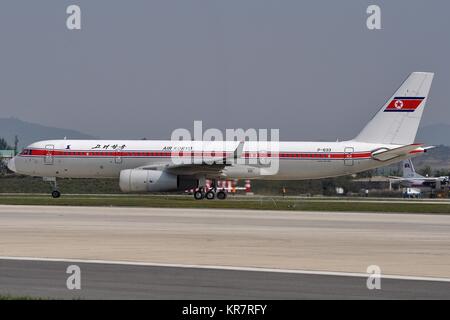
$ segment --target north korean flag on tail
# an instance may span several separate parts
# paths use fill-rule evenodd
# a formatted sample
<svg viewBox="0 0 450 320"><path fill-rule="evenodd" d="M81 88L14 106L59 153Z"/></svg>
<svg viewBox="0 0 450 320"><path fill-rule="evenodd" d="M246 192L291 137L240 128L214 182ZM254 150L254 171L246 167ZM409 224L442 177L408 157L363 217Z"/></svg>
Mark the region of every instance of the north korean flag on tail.
<svg viewBox="0 0 450 320"><path fill-rule="evenodd" d="M385 112L414 112L420 105L425 98L426 97L394 97L396 98L392 99L384 111Z"/></svg>

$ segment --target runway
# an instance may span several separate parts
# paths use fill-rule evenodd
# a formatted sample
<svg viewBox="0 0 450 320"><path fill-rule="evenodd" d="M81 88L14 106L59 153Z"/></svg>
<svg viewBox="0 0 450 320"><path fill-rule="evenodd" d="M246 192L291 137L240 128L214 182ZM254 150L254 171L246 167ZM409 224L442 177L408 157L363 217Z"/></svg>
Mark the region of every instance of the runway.
<svg viewBox="0 0 450 320"><path fill-rule="evenodd" d="M439 277L450 277L450 215L390 214L299 212L211 209L184 209L28 206L0 206L0 256L15 256L151 262L156 263L237 266L351 272L365 272L368 265L379 265L384 274Z"/></svg>
<svg viewBox="0 0 450 320"><path fill-rule="evenodd" d="M312 297L315 292L322 298L349 289L345 297L353 295L367 297L364 278L360 292L361 278L344 277L323 275L264 272L251 274L238 270L201 270L166 266L167 264L299 270L364 273L369 265L378 265L384 275L450 278L450 215L304 212L210 209L183 209L31 206L0 206L0 256L140 262L158 264L162 266L114 266L98 264L86 267L98 271L92 281L98 279L102 284L112 279L125 288L127 282L139 284L137 275L160 284L159 289L151 290L156 297L165 297L164 292L173 297L180 297L178 292L198 292L192 297L201 297L201 293L207 292L209 297L225 297L228 283L242 285L240 289L232 286L230 290L236 298L240 297L236 291L252 292L251 298L258 298L265 293L258 293L258 273L267 280L262 287L270 286L279 298ZM441 285L448 291L448 286L433 282L431 289L425 280L416 285L414 280L385 280L399 286L398 295L413 284L412 294L424 288L441 293ZM59 262L36 263L37 270L27 265L34 262L17 262L6 269L25 272L31 268L30 274L46 274L46 269L52 270ZM217 289L217 294L195 285L194 279L207 279L208 273L219 277L208 284ZM186 279L188 285L171 291L158 279ZM282 289L290 282L306 284L298 290ZM136 288L129 288L122 294L137 297L143 297ZM23 277L13 273L5 278L2 270L2 282ZM103 267L111 271L105 280L99 275ZM116 287L110 286L110 297L117 296ZM330 281L335 284L332 292L324 285ZM256 277L254 282L245 282L246 278ZM101 286L96 290L106 297ZM95 297L94 293L86 293L86 297ZM49 285L36 285L43 290ZM2 267L9 263L2 260ZM8 282L13 288L15 283Z"/></svg>
<svg viewBox="0 0 450 320"><path fill-rule="evenodd" d="M55 299L169 299L192 300L203 299L207 300L224 299L228 300L301 299L450 299L450 282L385 279L381 279L381 290L368 290L365 277L275 272L267 272L196 268L90 263L84 263L69 261L24 261L0 259L0 294ZM68 266L76 264L81 269L81 288L77 290L69 290L66 285L67 276L66 271Z"/></svg>

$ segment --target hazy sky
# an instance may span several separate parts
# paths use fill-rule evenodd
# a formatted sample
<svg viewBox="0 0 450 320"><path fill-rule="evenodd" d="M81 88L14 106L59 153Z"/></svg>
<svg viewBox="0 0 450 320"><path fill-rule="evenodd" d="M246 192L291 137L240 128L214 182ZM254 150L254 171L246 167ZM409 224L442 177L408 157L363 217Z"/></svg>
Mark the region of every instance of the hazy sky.
<svg viewBox="0 0 450 320"><path fill-rule="evenodd" d="M292 140L351 138L359 131L411 71L432 71L436 74L422 124L450 123L450 2L399 0L394 1L252 0L132 0L48 1L1 0L0 8L0 117L14 116L24 120L51 126L75 129L104 138L169 138L173 128L192 128L194 120L203 120L206 127L227 128L280 128L281 139ZM66 27L66 7L71 4L80 5L82 12L82 31L69 31ZM369 4L379 4L382 11L382 30L371 31L366 28L366 9Z"/></svg>

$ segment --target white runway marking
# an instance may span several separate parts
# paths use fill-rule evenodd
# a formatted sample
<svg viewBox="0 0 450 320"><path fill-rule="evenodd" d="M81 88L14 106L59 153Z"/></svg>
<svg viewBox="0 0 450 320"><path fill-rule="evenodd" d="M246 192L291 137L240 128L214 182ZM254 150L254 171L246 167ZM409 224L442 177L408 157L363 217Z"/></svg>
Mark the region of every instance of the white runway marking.
<svg viewBox="0 0 450 320"><path fill-rule="evenodd" d="M236 271L265 272L313 275L332 276L355 277L367 278L370 274L364 273L338 272L309 270L282 269L270 268L244 267L204 265L180 264L151 263L145 262L123 261L97 260L73 259L44 258L32 257L16 257L0 256L0 260L32 261L51 262L83 263L96 264L104 264L123 265L136 266L159 267L181 268L198 269L223 270ZM418 281L450 282L450 278L428 277L407 276L395 275L386 275L382 274L381 279L405 280Z"/></svg>

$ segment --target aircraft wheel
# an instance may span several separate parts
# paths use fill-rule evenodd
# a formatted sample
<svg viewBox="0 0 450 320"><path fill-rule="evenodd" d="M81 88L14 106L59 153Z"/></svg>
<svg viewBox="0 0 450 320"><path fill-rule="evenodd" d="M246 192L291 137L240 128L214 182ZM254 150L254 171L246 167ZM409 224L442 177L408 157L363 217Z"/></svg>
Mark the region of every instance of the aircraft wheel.
<svg viewBox="0 0 450 320"><path fill-rule="evenodd" d="M214 199L216 195L214 191L212 189L210 192L209 190L206 194L206 199L211 200L213 200Z"/></svg>
<svg viewBox="0 0 450 320"><path fill-rule="evenodd" d="M194 199L198 200L202 200L205 196L205 193L201 191L195 191L194 194Z"/></svg>
<svg viewBox="0 0 450 320"><path fill-rule="evenodd" d="M217 199L222 200L226 199L227 195L228 194L224 191L221 191L217 192Z"/></svg>
<svg viewBox="0 0 450 320"><path fill-rule="evenodd" d="M58 198L62 195L61 194L59 191L55 190L52 192L52 197L54 198Z"/></svg>

